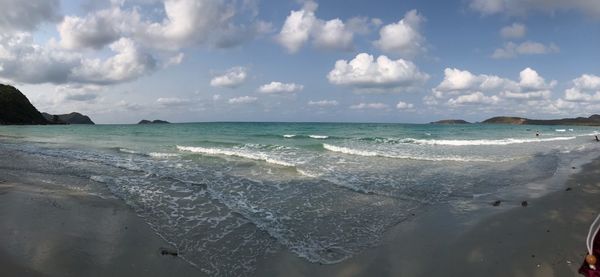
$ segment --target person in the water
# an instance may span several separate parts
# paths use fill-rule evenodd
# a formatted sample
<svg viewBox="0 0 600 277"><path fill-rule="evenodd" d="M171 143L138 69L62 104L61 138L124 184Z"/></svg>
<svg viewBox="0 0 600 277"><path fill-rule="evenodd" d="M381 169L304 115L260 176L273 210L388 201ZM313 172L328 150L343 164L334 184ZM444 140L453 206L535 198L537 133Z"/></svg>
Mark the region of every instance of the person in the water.
<svg viewBox="0 0 600 277"><path fill-rule="evenodd" d="M600 138L599 140L598 135L595 135L595 140L598 142L600 142Z"/></svg>

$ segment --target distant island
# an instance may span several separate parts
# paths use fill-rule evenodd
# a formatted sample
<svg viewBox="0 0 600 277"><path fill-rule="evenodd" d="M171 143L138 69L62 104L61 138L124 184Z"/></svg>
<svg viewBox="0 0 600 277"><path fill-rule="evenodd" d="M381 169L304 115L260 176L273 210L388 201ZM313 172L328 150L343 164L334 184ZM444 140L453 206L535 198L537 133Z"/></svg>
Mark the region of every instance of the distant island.
<svg viewBox="0 0 600 277"><path fill-rule="evenodd" d="M520 117L494 117L486 120L481 123L488 124L502 124L525 125L571 125L594 126L600 126L600 115L594 114L593 116L587 117L568 118L558 119L542 120L522 118Z"/></svg>
<svg viewBox="0 0 600 277"><path fill-rule="evenodd" d="M162 120L153 120L153 121L142 119L144 120L142 120L137 124L170 124L170 122Z"/></svg>
<svg viewBox="0 0 600 277"><path fill-rule="evenodd" d="M519 117L500 116L487 119L481 122L483 124L499 124L522 125L568 125L591 126L600 126L600 115L595 114L588 117L567 118L559 119L553 119L545 120L531 119ZM465 120L459 119L448 119L446 120L441 120L429 123L432 124L446 124L450 125L455 124L471 124Z"/></svg>
<svg viewBox="0 0 600 277"><path fill-rule="evenodd" d="M61 115L51 115L46 113L42 114L33 106L26 96L22 94L19 90L12 86L8 85L0 84L0 125L38 125L61 124L94 124L89 117L78 113L74 113Z"/></svg>
<svg viewBox="0 0 600 277"><path fill-rule="evenodd" d="M445 120L441 120L429 123L432 124L445 124L449 125L458 124L470 124L470 122L460 119L449 119Z"/></svg>
<svg viewBox="0 0 600 277"><path fill-rule="evenodd" d="M75 112L68 114L57 115L53 115L43 112L42 114L46 120L52 124L84 124L93 125L95 124L88 116Z"/></svg>

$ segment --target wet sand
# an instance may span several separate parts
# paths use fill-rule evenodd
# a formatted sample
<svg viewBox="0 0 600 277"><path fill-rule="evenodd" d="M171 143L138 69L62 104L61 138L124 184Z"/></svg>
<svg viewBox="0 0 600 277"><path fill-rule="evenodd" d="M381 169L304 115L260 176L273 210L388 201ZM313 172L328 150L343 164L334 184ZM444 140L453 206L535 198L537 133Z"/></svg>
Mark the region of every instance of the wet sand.
<svg viewBox="0 0 600 277"><path fill-rule="evenodd" d="M289 253L284 253L260 266L257 276L499 276L537 276L541 277L564 276L580 276L577 272L586 253L585 240L589 226L600 210L600 158L582 167L580 172L570 176L562 189L539 198L527 199L527 207L521 205L523 199L503 200L498 207L486 202L487 208L477 212L494 214L480 219L473 219L471 213L454 213L452 208L446 205L428 209L390 230L381 246L371 249L341 263L332 265L321 265L308 263Z"/></svg>
<svg viewBox="0 0 600 277"><path fill-rule="evenodd" d="M0 260L1 276L203 276L199 271L178 257L161 254L161 247L171 247L151 230L132 210L118 199L105 199L75 190L41 182L31 183L26 180L14 180L20 177L11 171L1 170L0 175L0 232Z"/></svg>
<svg viewBox="0 0 600 277"><path fill-rule="evenodd" d="M585 238L590 222L600 210L600 158L584 166L579 173L572 175L561 190L539 198L521 199L503 199L499 206L493 206L489 199L482 200L483 208L473 212L456 213L452 207L444 204L426 209L388 231L382 244L341 263L330 265L311 264L287 251L272 254L260 261L255 276L578 276L576 272L585 254ZM76 188L90 180L85 178L63 178L60 185L47 182L48 176L38 172L25 172L4 164L0 169L0 264L3 276L204 276L201 272L178 257L161 254L161 249L171 247L157 235L122 200L102 197ZM521 206L521 200L528 200L527 208Z"/></svg>

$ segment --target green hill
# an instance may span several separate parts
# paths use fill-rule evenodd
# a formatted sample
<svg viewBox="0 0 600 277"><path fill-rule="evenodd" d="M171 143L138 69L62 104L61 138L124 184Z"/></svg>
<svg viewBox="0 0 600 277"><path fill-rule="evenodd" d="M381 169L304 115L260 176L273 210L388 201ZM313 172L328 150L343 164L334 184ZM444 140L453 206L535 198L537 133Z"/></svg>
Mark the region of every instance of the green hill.
<svg viewBox="0 0 600 277"><path fill-rule="evenodd" d="M19 90L12 86L0 84L0 125L44 125L48 123L42 115Z"/></svg>

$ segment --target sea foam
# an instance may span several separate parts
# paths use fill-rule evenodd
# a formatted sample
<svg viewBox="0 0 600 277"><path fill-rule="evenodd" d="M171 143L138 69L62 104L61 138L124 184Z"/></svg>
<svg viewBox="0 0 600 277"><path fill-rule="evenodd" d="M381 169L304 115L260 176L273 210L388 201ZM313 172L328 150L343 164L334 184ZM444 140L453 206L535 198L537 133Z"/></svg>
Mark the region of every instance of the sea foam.
<svg viewBox="0 0 600 277"><path fill-rule="evenodd" d="M351 148L347 147L338 146L327 144L323 144L323 148L329 151L352 155L370 157L380 157L398 159L409 159L413 160L434 161L448 161L471 162L499 162L505 160L494 160L481 158L471 157L447 156L433 156L411 155L391 154L368 150Z"/></svg>
<svg viewBox="0 0 600 277"><path fill-rule="evenodd" d="M181 146L177 146L178 150L196 153L214 156L232 156L261 161L282 166L291 167L297 166L296 164L278 159L270 156L266 153L258 152L254 152L241 149L231 149L213 148L199 147Z"/></svg>

